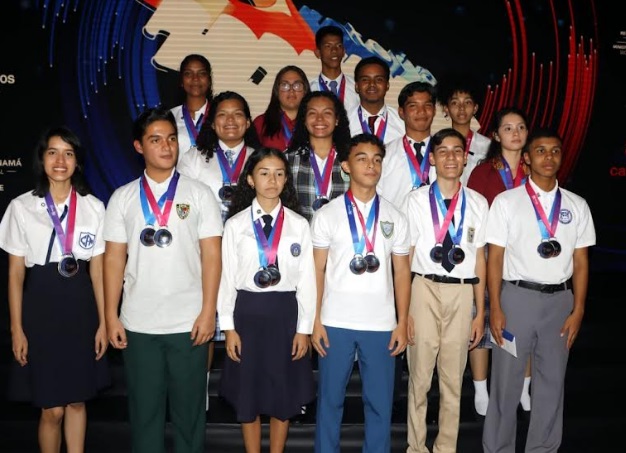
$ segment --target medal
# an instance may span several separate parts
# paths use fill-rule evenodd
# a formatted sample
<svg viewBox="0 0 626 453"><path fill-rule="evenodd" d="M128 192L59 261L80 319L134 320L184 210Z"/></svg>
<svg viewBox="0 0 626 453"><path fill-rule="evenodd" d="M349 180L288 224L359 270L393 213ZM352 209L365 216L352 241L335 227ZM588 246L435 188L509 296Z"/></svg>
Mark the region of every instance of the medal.
<svg viewBox="0 0 626 453"><path fill-rule="evenodd" d="M277 265L273 264L269 264L267 268L267 272L270 274L271 278L271 286L274 286L279 283L281 279L281 275Z"/></svg>
<svg viewBox="0 0 626 453"><path fill-rule="evenodd" d="M430 253L430 257L433 262L438 264L442 263L443 259L443 247L441 244L437 244L431 249Z"/></svg>
<svg viewBox="0 0 626 453"><path fill-rule="evenodd" d="M72 254L64 255L60 262L58 264L57 268L60 275L64 277L71 277L75 276L78 272L79 266L78 262Z"/></svg>
<svg viewBox="0 0 626 453"><path fill-rule="evenodd" d="M554 250L553 258L554 257L556 257L560 255L562 249L560 244L556 239L552 239L548 242L552 243Z"/></svg>
<svg viewBox="0 0 626 453"><path fill-rule="evenodd" d="M227 202L231 200L234 193L234 186L229 184L225 184L219 189L218 194L219 197L223 202Z"/></svg>
<svg viewBox="0 0 626 453"><path fill-rule="evenodd" d="M325 197L319 197L315 199L312 205L312 208L315 212L316 211L329 202L329 199Z"/></svg>
<svg viewBox="0 0 626 453"><path fill-rule="evenodd" d="M455 245L449 250L448 254L448 258L449 262L455 265L461 264L464 261L465 257L465 253L460 246Z"/></svg>
<svg viewBox="0 0 626 453"><path fill-rule="evenodd" d="M151 226L147 226L141 231L140 236L140 241L143 245L148 247L156 245L155 244L154 237L155 233L155 229Z"/></svg>
<svg viewBox="0 0 626 453"><path fill-rule="evenodd" d="M172 242L172 234L167 228L161 228L155 232L153 236L153 241L158 247L163 248L168 247Z"/></svg>
<svg viewBox="0 0 626 453"><path fill-rule="evenodd" d="M254 275L254 282L258 288L266 288L272 285L272 276L270 272L266 268L262 268Z"/></svg>
<svg viewBox="0 0 626 453"><path fill-rule="evenodd" d="M367 267L366 271L369 273L373 273L377 271L379 269L380 265L380 260L375 256L373 252L369 252L371 253L366 254L364 258L365 263L366 261Z"/></svg>
<svg viewBox="0 0 626 453"><path fill-rule="evenodd" d="M349 266L352 273L358 275L360 275L366 272L368 265L364 258L361 254L356 254L350 262Z"/></svg>
<svg viewBox="0 0 626 453"><path fill-rule="evenodd" d="M551 258L555 256L555 248L553 242L554 241L546 240L541 242L537 248L537 251L542 258L547 259Z"/></svg>

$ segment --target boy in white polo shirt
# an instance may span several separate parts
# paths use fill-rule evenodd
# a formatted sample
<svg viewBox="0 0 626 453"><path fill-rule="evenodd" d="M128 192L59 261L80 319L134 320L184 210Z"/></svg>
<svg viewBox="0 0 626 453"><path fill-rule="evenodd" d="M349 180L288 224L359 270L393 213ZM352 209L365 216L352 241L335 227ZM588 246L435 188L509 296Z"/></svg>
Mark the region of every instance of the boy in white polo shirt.
<svg viewBox="0 0 626 453"><path fill-rule="evenodd" d="M207 345L215 330L216 301L221 271L221 247L222 223L219 205L207 186L178 173L175 167L178 155L177 130L173 113L161 108L152 108L140 114L133 126L134 147L145 159L145 171L141 177L117 189L109 201L106 211L103 236L106 242L104 279L106 320L109 340L113 347L122 349L126 372L133 453L165 453L164 436L167 402L174 431L175 451L179 453L204 453L205 433L205 392L207 365ZM123 300L119 317L118 310L121 295Z"/></svg>
<svg viewBox="0 0 626 453"><path fill-rule="evenodd" d="M461 185L460 178L466 162L465 140L461 133L451 128L443 128L431 137L431 150L428 157L437 174L435 182L412 191L406 197L405 209L411 234L411 269L414 274L409 313L409 337L414 343L409 345L407 353L409 368L408 405L408 453L429 453L425 444L427 435L426 419L427 396L431 386L434 366L437 366L440 392L438 431L433 448L436 453L456 453L459 424L461 389L469 349L476 347L484 333L484 303L486 264L484 249L488 204L484 196ZM472 309L475 300L477 316L472 320Z"/></svg>
<svg viewBox="0 0 626 453"><path fill-rule="evenodd" d="M516 444L517 406L524 379L525 364L530 356L532 364L532 384L530 421L526 439L526 451L557 452L562 441L564 386L569 351L579 332L583 317L588 281L588 248L596 242L594 225L589 207L583 198L558 186L557 174L563 158L562 141L557 133L548 129L535 129L529 136L522 155L525 163L530 166L530 176L525 184L497 195L491 206L487 227L490 310L490 325L494 342L503 346L508 331L515 338L517 357L499 347L492 350L491 393L483 431L483 448L486 453L514 453Z"/></svg>
<svg viewBox="0 0 626 453"><path fill-rule="evenodd" d="M407 313L410 294L409 240L406 217L389 202L376 194L376 185L380 177L385 148L381 140L371 134L358 134L352 138L348 150L338 155L343 171L350 175L350 188L344 195L335 198L315 212L311 225L318 290L318 303L312 343L319 355L317 418L315 453L338 452L340 447L340 432L346 388L357 352L363 393L365 422L365 438L363 452L390 452L390 437L395 365L395 357L405 350L407 342Z"/></svg>

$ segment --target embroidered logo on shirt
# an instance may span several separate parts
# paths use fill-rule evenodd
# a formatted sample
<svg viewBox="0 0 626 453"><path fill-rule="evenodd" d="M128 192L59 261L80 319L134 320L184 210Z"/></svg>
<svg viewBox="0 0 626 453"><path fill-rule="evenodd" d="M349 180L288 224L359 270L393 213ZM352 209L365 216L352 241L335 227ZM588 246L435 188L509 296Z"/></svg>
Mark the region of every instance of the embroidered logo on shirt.
<svg viewBox="0 0 626 453"><path fill-rule="evenodd" d="M290 248L290 249L292 256L297 257L299 256L301 252L301 248L300 244L296 243L293 243Z"/></svg>
<svg viewBox="0 0 626 453"><path fill-rule="evenodd" d="M186 219L188 216L190 211L190 207L189 204L177 204L176 206L176 210L178 217L182 220Z"/></svg>
<svg viewBox="0 0 626 453"><path fill-rule="evenodd" d="M559 222L563 224L569 224L572 220L572 216L573 218L571 211L567 209L562 209L559 213Z"/></svg>
<svg viewBox="0 0 626 453"><path fill-rule="evenodd" d="M472 243L474 242L475 232L475 228L473 227L469 227L468 230L467 239L468 243Z"/></svg>
<svg viewBox="0 0 626 453"><path fill-rule="evenodd" d="M384 221L380 221L380 225L383 236L387 239L388 239L393 235L394 227L394 223L392 222Z"/></svg>
<svg viewBox="0 0 626 453"><path fill-rule="evenodd" d="M81 232L79 236L79 244L82 248L87 250L92 248L95 244L95 235L91 233L85 232Z"/></svg>

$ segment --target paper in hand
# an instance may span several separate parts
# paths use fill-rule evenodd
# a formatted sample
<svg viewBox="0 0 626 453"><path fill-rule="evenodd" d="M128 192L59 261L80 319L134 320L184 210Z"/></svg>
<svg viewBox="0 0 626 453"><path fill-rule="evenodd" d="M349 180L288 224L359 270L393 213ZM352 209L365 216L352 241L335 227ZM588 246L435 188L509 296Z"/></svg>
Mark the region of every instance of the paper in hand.
<svg viewBox="0 0 626 453"><path fill-rule="evenodd" d="M515 336L510 332L505 329L503 329L502 333L502 337L505 343L501 346L497 344L493 336L491 338L491 342L499 346L503 349L508 352L515 357L517 357L517 353L516 346Z"/></svg>

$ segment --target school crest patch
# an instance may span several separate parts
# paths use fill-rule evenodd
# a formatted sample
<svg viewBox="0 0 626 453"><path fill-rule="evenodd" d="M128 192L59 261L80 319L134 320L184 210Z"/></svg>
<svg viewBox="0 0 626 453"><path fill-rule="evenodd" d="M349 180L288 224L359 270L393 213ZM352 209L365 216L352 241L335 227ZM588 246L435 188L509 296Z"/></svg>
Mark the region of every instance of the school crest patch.
<svg viewBox="0 0 626 453"><path fill-rule="evenodd" d="M393 235L394 229L394 223L392 222L384 221L380 221L380 227L384 237L388 239Z"/></svg>
<svg viewBox="0 0 626 453"><path fill-rule="evenodd" d="M81 232L79 236L79 243L81 247L82 248L87 250L92 249L95 243L95 235L91 233L87 232Z"/></svg>
<svg viewBox="0 0 626 453"><path fill-rule="evenodd" d="M467 240L469 243L473 243L474 242L475 232L475 228L473 227L469 227L468 229Z"/></svg>
<svg viewBox="0 0 626 453"><path fill-rule="evenodd" d="M190 210L190 205L188 204L183 204L181 203L176 205L176 210L178 217L182 220L186 219L188 217Z"/></svg>
<svg viewBox="0 0 626 453"><path fill-rule="evenodd" d="M293 243L290 248L290 249L292 256L297 257L300 255L301 251L301 247L299 243Z"/></svg>
<svg viewBox="0 0 626 453"><path fill-rule="evenodd" d="M571 211L567 209L561 209L559 213L559 222L563 224L569 224L572 220L572 216L573 218Z"/></svg>

